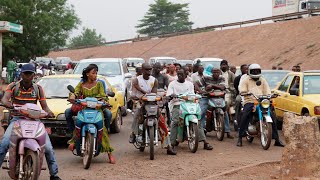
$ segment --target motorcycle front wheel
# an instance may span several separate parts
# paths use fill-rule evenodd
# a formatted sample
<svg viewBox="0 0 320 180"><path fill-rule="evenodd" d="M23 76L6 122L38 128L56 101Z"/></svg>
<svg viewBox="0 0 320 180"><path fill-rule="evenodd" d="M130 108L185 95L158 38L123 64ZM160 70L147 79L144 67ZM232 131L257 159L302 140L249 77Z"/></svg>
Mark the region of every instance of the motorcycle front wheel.
<svg viewBox="0 0 320 180"><path fill-rule="evenodd" d="M150 154L150 160L154 160L154 126L150 126L149 129L149 139L150 141L149 140Z"/></svg>
<svg viewBox="0 0 320 180"><path fill-rule="evenodd" d="M221 141L223 140L225 131L224 126L224 115L222 115L218 113L216 115L216 126L217 124L216 131L216 135L218 140Z"/></svg>
<svg viewBox="0 0 320 180"><path fill-rule="evenodd" d="M38 180L40 171L40 159L37 153L38 152L30 151L32 150L27 150L27 152L23 160L23 170L24 174L22 177L23 180Z"/></svg>
<svg viewBox="0 0 320 180"><path fill-rule="evenodd" d="M194 153L196 152L198 148L199 138L199 134L198 130L199 130L198 124L191 122L190 123L188 129L189 127L189 136L190 138L188 140L188 146L191 152Z"/></svg>
<svg viewBox="0 0 320 180"><path fill-rule="evenodd" d="M266 122L265 118L264 120L259 123L262 123L261 138L261 144L264 150L268 150L269 146L270 147L272 136L272 124L267 122Z"/></svg>
<svg viewBox="0 0 320 180"><path fill-rule="evenodd" d="M93 155L94 145L94 137L91 133L87 132L85 138L85 149L83 157L83 163L84 169L88 169L90 166Z"/></svg>

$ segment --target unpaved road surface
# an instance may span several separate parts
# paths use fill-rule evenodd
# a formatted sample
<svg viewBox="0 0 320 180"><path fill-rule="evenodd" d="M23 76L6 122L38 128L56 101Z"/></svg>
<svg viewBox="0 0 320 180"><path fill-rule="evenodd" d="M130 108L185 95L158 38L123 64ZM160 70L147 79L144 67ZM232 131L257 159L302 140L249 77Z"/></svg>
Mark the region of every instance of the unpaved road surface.
<svg viewBox="0 0 320 180"><path fill-rule="evenodd" d="M181 143L177 149L178 153L176 156L168 156L165 149L156 148L155 160L149 160L148 148L142 153L135 149L133 145L128 143L128 139L130 132L132 117L130 114L124 118L124 122L120 134L110 134L111 143L115 149L114 154L118 162L115 165L107 163L107 154L102 154L93 159L91 166L88 170L84 170L82 164L82 158L74 156L66 147L65 140L53 140L56 155L59 167L59 176L63 179L72 179L76 180L83 179L97 179L101 178L124 179L185 179L183 180L199 179L273 179L277 177L277 166L268 164L268 168L262 168L258 166L249 167L264 162L277 161L281 160L282 148L273 146L273 142L269 150L266 151L262 149L258 140L255 140L251 145L245 141L242 148L236 146L236 139L225 139L221 142L217 140L213 132L209 133L207 139L215 148L211 151L203 150L203 143L200 143L199 149L195 154L188 151L187 143ZM6 171L0 169L0 179L5 180L9 179ZM48 170L41 172L41 179L48 179L49 175ZM240 170L245 167L251 170ZM227 172L233 172L228 174Z"/></svg>

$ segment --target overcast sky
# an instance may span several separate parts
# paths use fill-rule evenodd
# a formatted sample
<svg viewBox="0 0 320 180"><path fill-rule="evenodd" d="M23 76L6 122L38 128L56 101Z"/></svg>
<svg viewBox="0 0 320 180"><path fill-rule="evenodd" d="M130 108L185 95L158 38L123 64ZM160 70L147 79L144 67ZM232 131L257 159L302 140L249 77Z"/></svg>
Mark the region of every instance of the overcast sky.
<svg viewBox="0 0 320 180"><path fill-rule="evenodd" d="M73 5L76 12L82 23L81 24L78 29L72 32L72 37L80 34L82 27L94 28L99 33L105 37L107 41L126 39L135 37L137 35L135 27L143 17L149 8L149 4L153 3L155 0L68 0L69 3ZM252 19L271 16L272 12L272 0L171 0L171 2L180 3L189 3L190 15L190 20L194 23L193 28L203 27Z"/></svg>

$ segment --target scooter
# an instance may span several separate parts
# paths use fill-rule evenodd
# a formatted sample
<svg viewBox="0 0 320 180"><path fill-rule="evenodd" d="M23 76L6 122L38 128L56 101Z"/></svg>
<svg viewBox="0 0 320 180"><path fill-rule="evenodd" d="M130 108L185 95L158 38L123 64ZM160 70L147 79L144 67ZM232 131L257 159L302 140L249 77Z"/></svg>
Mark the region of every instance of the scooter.
<svg viewBox="0 0 320 180"><path fill-rule="evenodd" d="M249 122L247 134L246 138L249 143L253 142L254 137L259 137L260 139L261 145L265 151L266 150L270 147L270 146L272 138L272 125L273 121L271 117L271 99L278 95L258 96L257 96L251 93L246 93L248 94L244 94L244 96L252 95L256 100L254 103L254 109L253 111L254 115L251 122Z"/></svg>
<svg viewBox="0 0 320 180"><path fill-rule="evenodd" d="M15 121L13 127L12 133L10 139L9 155L4 160L8 162L2 168L9 170L9 176L13 179L30 179L35 180L39 178L41 170L45 170L42 166L45 149L46 139L46 130L44 125L41 121L37 121L38 119L46 117L48 114L35 104L29 103L21 106L14 105L14 108L10 110L16 112L14 113L19 114L19 120Z"/></svg>
<svg viewBox="0 0 320 180"><path fill-rule="evenodd" d="M161 101L161 97L158 96L154 93L148 93L141 98L144 103L142 111L143 111L143 122L139 122L139 126L138 133L136 136L136 141L134 144L135 147L141 151L139 152L144 152L145 148L145 147L149 147L150 151L150 160L154 160L154 146L158 146L159 136L158 128L159 108L157 102ZM141 104L138 104L138 107L141 108Z"/></svg>
<svg viewBox="0 0 320 180"><path fill-rule="evenodd" d="M210 92L209 91L208 96L209 99L208 104L209 106L207 110L206 117L207 120L206 127L207 132L211 132L212 130L216 131L216 135L218 140L221 141L223 140L225 131L224 127L225 123L225 105L226 107L225 98L225 92L220 90L214 90Z"/></svg>
<svg viewBox="0 0 320 180"><path fill-rule="evenodd" d="M77 151L72 153L77 156L83 157L83 163L84 169L89 169L93 156L95 157L99 155L102 147L102 136L104 124L102 123L104 122L103 113L99 110L106 107L110 109L111 105L104 103L96 98L88 97L84 99L76 99L75 103L80 105L84 108L78 112L76 119L76 124L75 150ZM70 85L66 86L70 92L73 93L75 92L74 88ZM115 93L109 92L107 96L114 97Z"/></svg>
<svg viewBox="0 0 320 180"><path fill-rule="evenodd" d="M181 102L180 107L180 111L179 116L180 122L183 122L184 126L182 127L178 126L178 134L177 138L178 142L181 142L188 141L188 147L191 152L194 153L196 152L198 148L199 138L199 124L198 124L201 118L201 110L198 101L201 97L200 95L192 93L185 93L187 94L179 95L178 97Z"/></svg>

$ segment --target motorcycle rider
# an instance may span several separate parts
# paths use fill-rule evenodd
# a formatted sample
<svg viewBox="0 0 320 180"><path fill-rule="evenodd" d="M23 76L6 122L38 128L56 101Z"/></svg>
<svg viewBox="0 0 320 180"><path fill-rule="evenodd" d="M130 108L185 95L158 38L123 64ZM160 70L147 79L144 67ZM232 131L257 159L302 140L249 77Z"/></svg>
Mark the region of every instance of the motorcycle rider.
<svg viewBox="0 0 320 180"><path fill-rule="evenodd" d="M208 105L208 99L206 95L207 93L205 90L205 83L204 76L203 71L204 73L204 68L202 64L198 64L198 72L192 74L191 76L193 83L194 84L196 93L202 95L202 98L201 98L199 103L202 111L201 112L201 119L200 123L203 128L206 128L206 112Z"/></svg>
<svg viewBox="0 0 320 180"><path fill-rule="evenodd" d="M133 88L132 95L135 98L141 99L145 94L150 93L157 93L158 84L158 80L151 76L151 72L152 68L150 64L148 63L143 63L142 66L142 75L141 75L136 78L132 80L132 84ZM138 134L138 129L139 119L143 118L143 111L144 107L137 109L134 114L132 125L132 132L130 136L129 141L130 143L134 143L136 141L135 136L136 138L135 134ZM168 144L167 147L167 154L170 155L176 155L176 152L172 149L171 144L172 143L166 142ZM170 141L170 138L168 137L167 141Z"/></svg>
<svg viewBox="0 0 320 180"><path fill-rule="evenodd" d="M240 94L245 94L250 92L251 93L257 95L270 95L271 91L269 86L265 78L261 77L261 68L259 64L251 64L249 67L248 72L248 76L243 77L240 82L239 87ZM238 143L237 141L237 146L241 147L242 145L242 137L246 137L246 130L249 124L253 117L254 99L255 101L254 97L250 96L245 96L244 99L244 103L243 112L240 125ZM274 113L272 111L271 116L273 120L272 127L272 135L275 140L275 146L279 146L283 147L284 146L280 140L278 134L276 127L276 121ZM258 81L262 82L260 86L259 87L256 83Z"/></svg>
<svg viewBox="0 0 320 180"><path fill-rule="evenodd" d="M227 90L226 89L225 80L223 76L220 75L221 73L220 69L214 68L212 70L212 76L205 76L206 91L210 91L213 89ZM233 139L234 138L230 133L230 126L229 119L226 111L225 114L225 133L227 133L227 138ZM208 103L207 103L202 110L206 112L208 108ZM210 124L208 123L207 123L208 125ZM208 122L208 119L207 120Z"/></svg>
<svg viewBox="0 0 320 180"><path fill-rule="evenodd" d="M34 73L35 67L31 64L26 64L21 67L21 76L22 80L16 83L14 82L8 85L5 93L3 99L2 97L2 102L5 106L9 108L13 108L13 104L18 104L22 105L28 103L32 103L37 104L37 101L39 101L42 109L48 113L48 117L54 117L53 112L49 108L46 102L45 94L41 86L37 85L32 82L35 72ZM56 158L54 152L49 136L46 133L45 155L49 170L50 176L50 180L61 180L58 176L58 166L56 162ZM20 118L14 115L3 137L2 142L0 145L0 165L2 164L6 154L9 148L10 140L11 133L13 128L14 122Z"/></svg>
<svg viewBox="0 0 320 180"><path fill-rule="evenodd" d="M194 86L191 81L186 81L187 75L184 69L180 69L177 74L178 78L177 80L172 81L169 85L167 93L167 96L171 96L175 97L178 95L186 93L194 93ZM178 145L179 143L177 142L178 128L179 124L181 124L179 121L180 101L177 99L172 99L169 104L171 112L172 119L171 126L171 135L170 133L171 138L170 140L172 144L173 147ZM212 150L213 148L206 140L206 138L203 127L200 124L199 129L199 142L203 141L204 143L204 149L208 150Z"/></svg>

